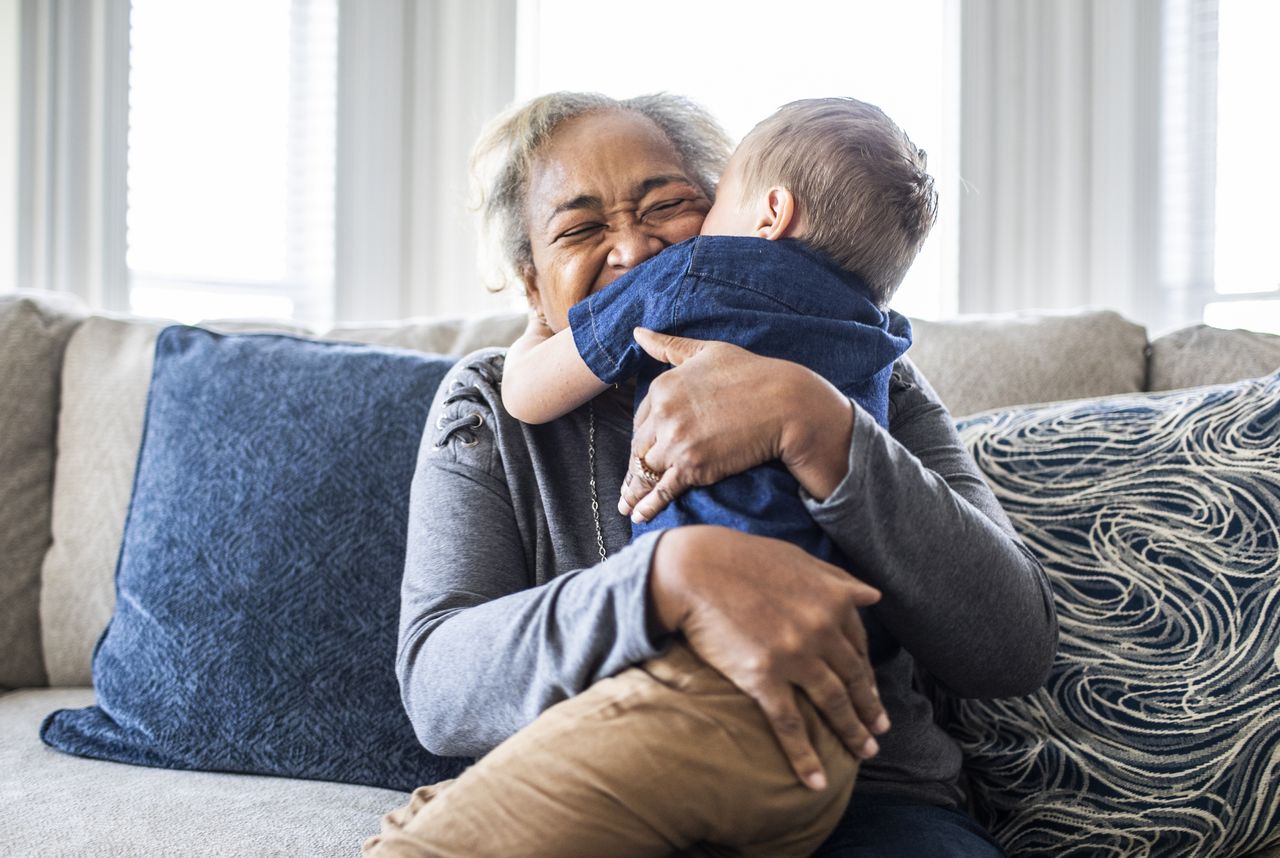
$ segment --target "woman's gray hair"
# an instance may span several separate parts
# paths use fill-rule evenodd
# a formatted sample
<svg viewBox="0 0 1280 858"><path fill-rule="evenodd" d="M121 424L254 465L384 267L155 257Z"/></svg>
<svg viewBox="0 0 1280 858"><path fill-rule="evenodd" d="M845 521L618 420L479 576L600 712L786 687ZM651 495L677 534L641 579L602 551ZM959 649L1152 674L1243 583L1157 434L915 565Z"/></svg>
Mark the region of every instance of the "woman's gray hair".
<svg viewBox="0 0 1280 858"><path fill-rule="evenodd" d="M501 279L494 291L532 267L532 253L525 213L526 196L533 159L562 123L589 113L605 111L630 111L651 119L671 142L688 173L710 200L714 200L715 187L729 157L730 141L726 133L704 108L684 97L662 92L620 100L596 93L558 92L543 95L511 108L486 124L471 153L472 205L480 214L482 237Z"/></svg>

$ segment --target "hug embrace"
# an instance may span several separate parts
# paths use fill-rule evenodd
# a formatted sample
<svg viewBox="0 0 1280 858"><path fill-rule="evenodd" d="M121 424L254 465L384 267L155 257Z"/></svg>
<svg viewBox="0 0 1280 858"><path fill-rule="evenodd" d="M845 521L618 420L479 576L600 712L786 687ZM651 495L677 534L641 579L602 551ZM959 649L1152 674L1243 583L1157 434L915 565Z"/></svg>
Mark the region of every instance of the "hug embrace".
<svg viewBox="0 0 1280 858"><path fill-rule="evenodd" d="M1058 635L1048 583L962 447L947 411L907 357L911 326L887 306L933 225L937 200L923 154L879 108L848 98L789 103L753 129L730 157L727 136L702 109L665 94L619 101L592 94L554 93L515 108L489 125L474 151L484 224L530 305L527 331L508 352L489 349L464 358L440 387L424 435L411 497L397 664L403 700L422 744L434 753L481 758L457 779L420 787L365 845L366 856L597 855L995 856L1001 851L965 812L958 746L934 723L928 688L970 698L1026 694L1045 681Z"/></svg>

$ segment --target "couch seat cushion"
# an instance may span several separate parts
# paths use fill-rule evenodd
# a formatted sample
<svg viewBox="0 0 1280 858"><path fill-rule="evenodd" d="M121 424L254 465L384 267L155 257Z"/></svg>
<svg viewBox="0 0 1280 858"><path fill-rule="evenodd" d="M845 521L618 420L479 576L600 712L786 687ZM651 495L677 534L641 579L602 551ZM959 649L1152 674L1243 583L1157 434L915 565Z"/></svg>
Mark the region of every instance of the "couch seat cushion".
<svg viewBox="0 0 1280 858"><path fill-rule="evenodd" d="M407 794L377 788L259 776L163 770L74 757L48 748L38 738L39 723L53 710L92 705L94 696L91 688L23 689L0 697L0 855L39 855L43 858L137 858L167 855L195 858L236 855L273 856L353 856L364 839L378 831L380 815L407 802Z"/></svg>

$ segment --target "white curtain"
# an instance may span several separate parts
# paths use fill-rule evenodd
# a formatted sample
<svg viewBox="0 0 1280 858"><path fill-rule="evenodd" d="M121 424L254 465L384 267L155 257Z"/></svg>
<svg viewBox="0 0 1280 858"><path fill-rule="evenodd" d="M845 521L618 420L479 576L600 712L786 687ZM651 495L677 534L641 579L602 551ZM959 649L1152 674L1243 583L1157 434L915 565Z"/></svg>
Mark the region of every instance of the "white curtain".
<svg viewBox="0 0 1280 858"><path fill-rule="evenodd" d="M338 320L372 320L418 315L462 315L504 307L506 299L488 295L479 280L476 263L477 243L472 217L466 210L467 154L483 123L513 100L515 79L516 0L440 0L428 3L411 0L340 0L336 299Z"/></svg>
<svg viewBox="0 0 1280 858"><path fill-rule="evenodd" d="M21 42L19 97L17 285L76 293L97 307L127 309L127 279L125 265L126 153L128 62L128 0L23 0L20 10Z"/></svg>
<svg viewBox="0 0 1280 858"><path fill-rule="evenodd" d="M959 305L962 313L1100 306L1117 309L1154 330L1199 320L1204 291L1196 283L1208 253L1208 271L1212 272L1213 87L1202 80L1207 66L1202 50L1196 69L1178 72L1175 37L1216 8L1211 0L966 0L962 8L961 193ZM1207 237L1208 244L1191 245L1189 233Z"/></svg>

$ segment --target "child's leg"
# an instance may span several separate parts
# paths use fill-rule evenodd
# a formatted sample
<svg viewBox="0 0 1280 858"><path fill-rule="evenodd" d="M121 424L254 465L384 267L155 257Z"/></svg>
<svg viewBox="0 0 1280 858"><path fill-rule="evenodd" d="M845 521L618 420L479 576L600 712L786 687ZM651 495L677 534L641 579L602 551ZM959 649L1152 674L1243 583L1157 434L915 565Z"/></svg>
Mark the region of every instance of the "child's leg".
<svg viewBox="0 0 1280 858"><path fill-rule="evenodd" d="M485 856L666 856L671 854L764 856L809 855L836 825L850 797L858 765L806 699L800 706L829 779L828 790L815 794L798 782L756 703L684 647L679 645L665 655L595 684L587 691L553 707L454 780L416 791L410 804L385 816L382 833L365 843L365 856L440 856L446 858L481 858Z"/></svg>

